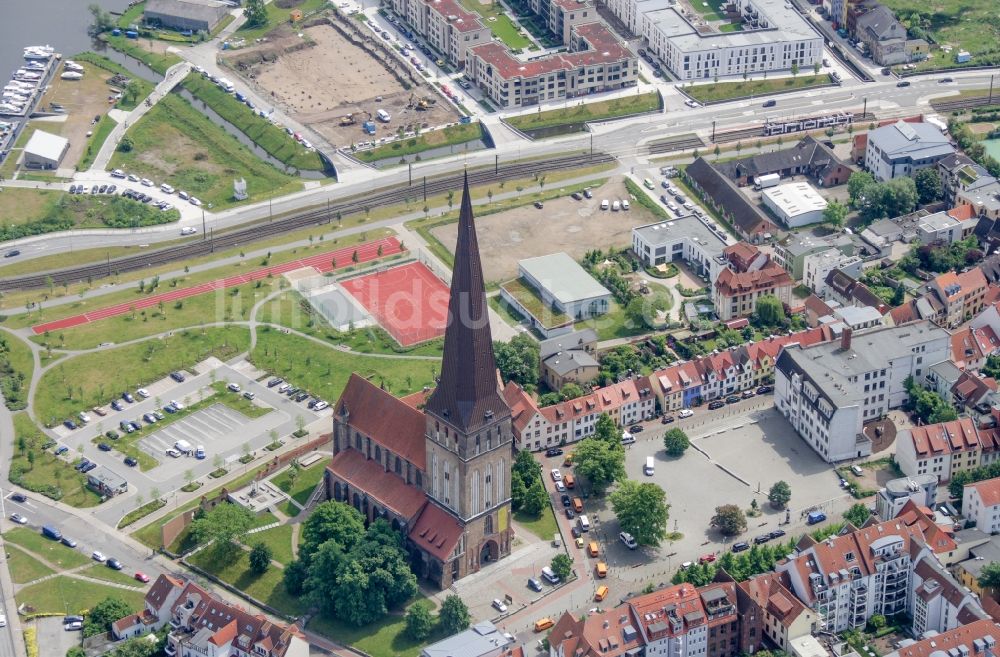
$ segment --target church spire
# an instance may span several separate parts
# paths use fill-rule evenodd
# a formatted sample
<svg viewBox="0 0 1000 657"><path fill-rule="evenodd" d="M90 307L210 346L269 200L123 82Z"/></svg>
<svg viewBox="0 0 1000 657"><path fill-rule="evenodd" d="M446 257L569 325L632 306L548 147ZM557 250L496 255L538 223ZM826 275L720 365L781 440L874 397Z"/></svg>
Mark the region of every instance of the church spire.
<svg viewBox="0 0 1000 657"><path fill-rule="evenodd" d="M424 409L464 432L470 432L509 414L509 410L500 393L492 342L481 263L468 184L468 177L466 173L459 219L449 306L448 324L446 329L440 380Z"/></svg>

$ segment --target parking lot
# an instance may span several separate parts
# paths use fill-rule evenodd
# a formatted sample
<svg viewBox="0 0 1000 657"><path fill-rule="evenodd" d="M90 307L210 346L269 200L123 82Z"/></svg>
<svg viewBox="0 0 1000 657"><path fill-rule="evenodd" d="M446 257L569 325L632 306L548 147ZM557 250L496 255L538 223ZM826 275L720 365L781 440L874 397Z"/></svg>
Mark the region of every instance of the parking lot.
<svg viewBox="0 0 1000 657"><path fill-rule="evenodd" d="M246 416L221 404L212 405L149 435L139 441L139 446L152 456L162 459L164 453L180 440L185 440L193 446L205 446L208 459L225 449L226 437L236 432L250 421Z"/></svg>
<svg viewBox="0 0 1000 657"><path fill-rule="evenodd" d="M656 482L666 491L669 510L668 532L680 532L682 536L655 549L628 550L618 539L620 529L607 498L584 498L585 511L593 528L582 536L587 543L595 539L600 545L600 557L591 558L571 544L570 551L580 571L591 577L596 560L604 561L609 567L608 578L599 582L609 585L614 598L641 587L645 583L666 583L684 561L696 561L702 555L729 550L732 544L781 528L794 537L807 530L802 512L820 506L834 522L854 501L840 488L837 476L795 433L785 419L772 408L770 396L750 399L714 412L699 408L693 417L670 425L686 430L693 445L680 459L666 457L662 446L663 424L647 424L636 443L626 448L626 471L631 479ZM732 503L747 511L755 498L763 514L747 520L748 530L736 538L726 539L709 526L715 507ZM785 512L772 509L766 499L770 486L781 479L789 483L793 494L789 509L790 524L784 525ZM571 523L565 516L559 494L552 492L558 519L568 537ZM548 490L554 490L548 470L561 465L562 456L543 460ZM646 457L652 455L656 466L652 477L642 474ZM584 496L586 492L579 487L570 494Z"/></svg>

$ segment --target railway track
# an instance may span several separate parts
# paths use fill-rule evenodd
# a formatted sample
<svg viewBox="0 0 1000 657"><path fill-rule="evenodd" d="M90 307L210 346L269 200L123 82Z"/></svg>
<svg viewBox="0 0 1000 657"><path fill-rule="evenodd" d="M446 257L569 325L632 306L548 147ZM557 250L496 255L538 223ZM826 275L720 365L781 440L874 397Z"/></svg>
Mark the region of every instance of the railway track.
<svg viewBox="0 0 1000 657"><path fill-rule="evenodd" d="M274 222L264 223L230 231L210 237L202 235L202 240L105 262L23 276L0 279L0 290L32 289L55 285L61 285L133 271L181 260L209 255L218 249L225 249L313 225L329 224L337 215L348 216L378 207L396 204L425 194L430 195L460 189L462 182L462 173L429 180L424 184L389 189L331 204L327 207L296 214ZM470 185L478 185L523 177L527 175L613 162L615 158L605 153L594 153L590 155L574 155L500 166L494 171L493 167L468 172Z"/></svg>
<svg viewBox="0 0 1000 657"><path fill-rule="evenodd" d="M966 109L991 105L1000 105L1000 93L992 98L985 96L975 97L953 100L932 100L930 104L934 110L941 111L951 111L961 109Z"/></svg>

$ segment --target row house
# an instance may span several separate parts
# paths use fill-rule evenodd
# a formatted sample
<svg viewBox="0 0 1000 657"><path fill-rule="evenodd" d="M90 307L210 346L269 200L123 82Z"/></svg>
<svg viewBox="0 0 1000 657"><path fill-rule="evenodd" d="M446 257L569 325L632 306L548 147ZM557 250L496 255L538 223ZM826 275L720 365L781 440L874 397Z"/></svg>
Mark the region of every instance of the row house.
<svg viewBox="0 0 1000 657"><path fill-rule="evenodd" d="M112 624L112 634L117 641L157 631L167 626L170 627L164 653L170 657L309 657L309 645L296 625L287 626L270 621L263 615L249 613L242 608L219 599L196 584L168 575L160 575L146 594L143 611L120 619Z"/></svg>
<svg viewBox="0 0 1000 657"><path fill-rule="evenodd" d="M533 397L512 381L503 390L503 397L511 409L515 446L520 449L536 450L576 442L593 434L597 419L606 412L619 426L626 426L651 418L655 415L655 397L648 386L648 378L630 379L601 388L580 397L542 408L538 407Z"/></svg>
<svg viewBox="0 0 1000 657"><path fill-rule="evenodd" d="M389 0L387 5L433 47L451 63L457 66L467 63L470 48L483 44L492 43L492 33L479 16L467 10L456 0Z"/></svg>
<svg viewBox="0 0 1000 657"><path fill-rule="evenodd" d="M950 480L955 474L976 468L985 462L991 462L1000 448L993 430L979 430L971 418L960 418L953 421L913 427L898 434L896 460L903 473L908 476L928 474L935 475L943 482Z"/></svg>
<svg viewBox="0 0 1000 657"><path fill-rule="evenodd" d="M737 584L738 606L741 618L741 635L740 650L742 654L753 654L760 648L769 649L774 648L791 654L791 642L811 634L816 628L816 613L802 603L789 588L790 580L787 574L768 572L757 575Z"/></svg>
<svg viewBox="0 0 1000 657"><path fill-rule="evenodd" d="M755 311L757 301L764 295L774 296L787 306L791 304L791 291L794 286L794 281L785 269L755 247L744 242L726 247L722 254L730 266L720 272L714 284L713 300L716 314L721 321L752 315Z"/></svg>

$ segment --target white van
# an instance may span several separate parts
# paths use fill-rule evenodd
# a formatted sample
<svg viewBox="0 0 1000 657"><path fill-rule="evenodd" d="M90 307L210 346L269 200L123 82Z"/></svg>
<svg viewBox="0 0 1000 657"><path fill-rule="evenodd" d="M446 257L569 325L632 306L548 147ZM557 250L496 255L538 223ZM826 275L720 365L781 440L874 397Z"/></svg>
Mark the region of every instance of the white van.
<svg viewBox="0 0 1000 657"><path fill-rule="evenodd" d="M634 435L627 431L623 431L621 438L622 445L630 445L636 442Z"/></svg>
<svg viewBox="0 0 1000 657"><path fill-rule="evenodd" d="M655 470L654 457L652 456L647 456L645 463L644 470L644 474L648 476L652 476Z"/></svg>
<svg viewBox="0 0 1000 657"><path fill-rule="evenodd" d="M543 578L551 584L556 584L560 582L560 579L549 566L546 566L541 569L541 574Z"/></svg>
<svg viewBox="0 0 1000 657"><path fill-rule="evenodd" d="M182 439L176 441L174 445L174 449L175 449L183 454L190 454L193 450L193 446L187 441Z"/></svg>
<svg viewBox="0 0 1000 657"><path fill-rule="evenodd" d="M378 109L376 115L379 120L383 122L388 122L391 120L391 116L388 112L383 109Z"/></svg>
<svg viewBox="0 0 1000 657"><path fill-rule="evenodd" d="M578 516L578 523L579 527L582 532L588 532L590 529L590 524L588 518L586 514Z"/></svg>

